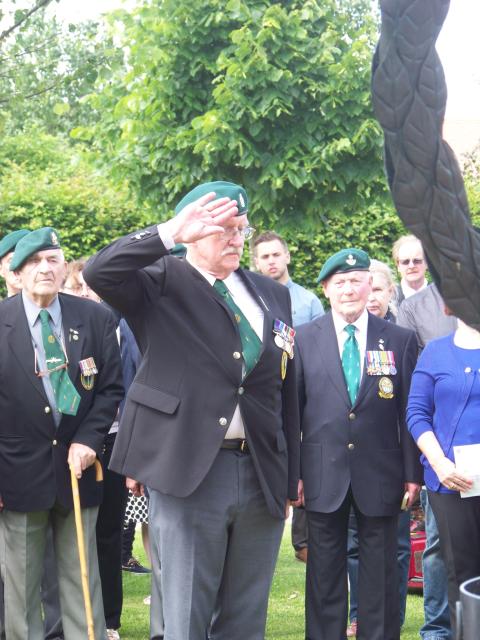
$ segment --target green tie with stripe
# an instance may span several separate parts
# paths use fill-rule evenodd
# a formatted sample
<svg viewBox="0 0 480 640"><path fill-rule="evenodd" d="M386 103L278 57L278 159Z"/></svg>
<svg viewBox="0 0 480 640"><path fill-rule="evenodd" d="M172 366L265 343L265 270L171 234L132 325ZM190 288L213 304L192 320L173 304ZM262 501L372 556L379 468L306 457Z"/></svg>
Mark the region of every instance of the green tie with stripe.
<svg viewBox="0 0 480 640"><path fill-rule="evenodd" d="M71 381L66 368L66 358L62 348L52 331L49 321L50 315L47 310L43 309L39 313L41 324L42 339L45 353L46 365L54 394L57 410L61 413L69 415L76 415L80 400L80 396Z"/></svg>
<svg viewBox="0 0 480 640"><path fill-rule="evenodd" d="M215 289L223 298L234 314L238 327L242 345L242 353L245 365L245 374L248 374L253 368L257 362L261 351L262 342L240 309L235 303L227 287L223 281L217 279L213 285Z"/></svg>
<svg viewBox="0 0 480 640"><path fill-rule="evenodd" d="M354 405L358 392L360 381L360 353L357 341L355 337L355 326L351 324L347 324L344 329L348 333L348 337L345 342L342 355L342 366L348 392L352 406Z"/></svg>

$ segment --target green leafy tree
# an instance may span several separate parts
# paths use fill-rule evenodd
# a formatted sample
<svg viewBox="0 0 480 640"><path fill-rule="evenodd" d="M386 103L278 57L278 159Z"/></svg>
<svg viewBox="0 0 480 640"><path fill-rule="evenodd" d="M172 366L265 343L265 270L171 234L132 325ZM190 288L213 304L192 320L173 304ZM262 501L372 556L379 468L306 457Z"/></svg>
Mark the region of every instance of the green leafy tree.
<svg viewBox="0 0 480 640"><path fill-rule="evenodd" d="M387 199L381 159L381 134L370 108L370 66L377 26L368 0L195 0L164 0L160 2L144 1L133 13L116 12L112 24L118 28L116 35L125 52L125 64L107 67L100 73L97 92L89 98L100 118L95 126L77 128L72 135L88 140L99 149L116 179L127 177L139 199L155 205L159 217L167 216L180 196L200 181L223 178L241 182L249 190L253 225L280 228L302 224L322 230L340 215L342 220L356 212L364 214Z"/></svg>
<svg viewBox="0 0 480 640"><path fill-rule="evenodd" d="M79 145L74 149L66 146L64 140L49 135L37 130L0 140L0 227L2 235L19 228L35 229L44 226L53 226L60 232L67 259L76 258L94 253L111 241L137 227L149 224L155 219L147 209L137 210L133 204L126 185L113 184L91 167Z"/></svg>
<svg viewBox="0 0 480 640"><path fill-rule="evenodd" d="M33 9L16 10L12 18L13 24L0 35L0 125L3 135L27 130L34 125L52 134L67 134L73 127L93 122L97 116L90 105L83 101L83 97L92 91L100 70L112 58L121 57L121 53L114 47L100 25L92 22L76 25L67 25L57 20L55 15L48 17L44 9L51 1L39 0Z"/></svg>

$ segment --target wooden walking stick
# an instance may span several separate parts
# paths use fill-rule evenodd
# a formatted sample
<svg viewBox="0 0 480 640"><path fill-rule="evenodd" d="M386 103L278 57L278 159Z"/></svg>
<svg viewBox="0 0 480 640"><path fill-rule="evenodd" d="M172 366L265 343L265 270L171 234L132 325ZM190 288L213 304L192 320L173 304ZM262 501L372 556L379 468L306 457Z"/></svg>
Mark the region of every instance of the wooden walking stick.
<svg viewBox="0 0 480 640"><path fill-rule="evenodd" d="M72 465L70 465L70 469L75 520L79 557L84 601L87 625L88 636L88 640L95 640L94 627L90 592L89 587L88 572L85 547L80 500L78 482ZM98 458L95 462L96 480L103 481L103 471Z"/></svg>

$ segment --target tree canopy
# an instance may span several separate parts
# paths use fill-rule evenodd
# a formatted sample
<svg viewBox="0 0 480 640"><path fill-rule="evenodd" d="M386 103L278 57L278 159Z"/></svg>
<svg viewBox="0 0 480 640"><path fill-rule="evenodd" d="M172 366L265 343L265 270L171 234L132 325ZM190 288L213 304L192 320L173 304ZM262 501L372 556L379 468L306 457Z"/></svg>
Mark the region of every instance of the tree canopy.
<svg viewBox="0 0 480 640"><path fill-rule="evenodd" d="M228 179L242 183L249 192L253 217L263 225L281 227L305 223L326 225L331 216L363 211L385 198L379 128L371 113L369 85L370 68L376 25L368 0L280 0L274 3L261 0L165 0L158 2L144 1L134 12L116 12L112 22L117 40L125 52L125 62L105 68L89 101L100 115L96 125L74 129L73 135L87 140L103 154L115 178L127 177L139 198L155 206L161 216L167 215L181 195L202 180Z"/></svg>
<svg viewBox="0 0 480 640"><path fill-rule="evenodd" d="M102 26L92 21L77 25L60 22L54 15L46 15L45 8L52 0L37 0L30 8L18 9L10 16L9 25L0 36L0 129L4 135L27 130L31 127L39 127L51 134L68 134L73 127L87 124L96 118L91 106L81 99L92 91L100 69L112 58L120 57L121 53L113 45Z"/></svg>

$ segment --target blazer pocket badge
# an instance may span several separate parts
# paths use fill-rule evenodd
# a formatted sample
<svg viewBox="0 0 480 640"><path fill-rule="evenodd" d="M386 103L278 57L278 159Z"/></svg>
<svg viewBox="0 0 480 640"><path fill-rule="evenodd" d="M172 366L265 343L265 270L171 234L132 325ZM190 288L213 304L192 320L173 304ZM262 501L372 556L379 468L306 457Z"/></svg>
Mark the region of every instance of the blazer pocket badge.
<svg viewBox="0 0 480 640"><path fill-rule="evenodd" d="M98 370L93 357L90 357L83 360L79 361L79 365L81 373L80 379L83 387L87 390L92 390L94 385L94 379L96 374L98 374Z"/></svg>
<svg viewBox="0 0 480 640"><path fill-rule="evenodd" d="M378 376L397 375L397 369L395 363L394 351L370 350L366 352L367 375Z"/></svg>
<svg viewBox="0 0 480 640"><path fill-rule="evenodd" d="M378 394L380 398L387 399L392 399L394 396L393 389L394 391L393 383L391 379L387 377L381 377L379 381L379 389Z"/></svg>

